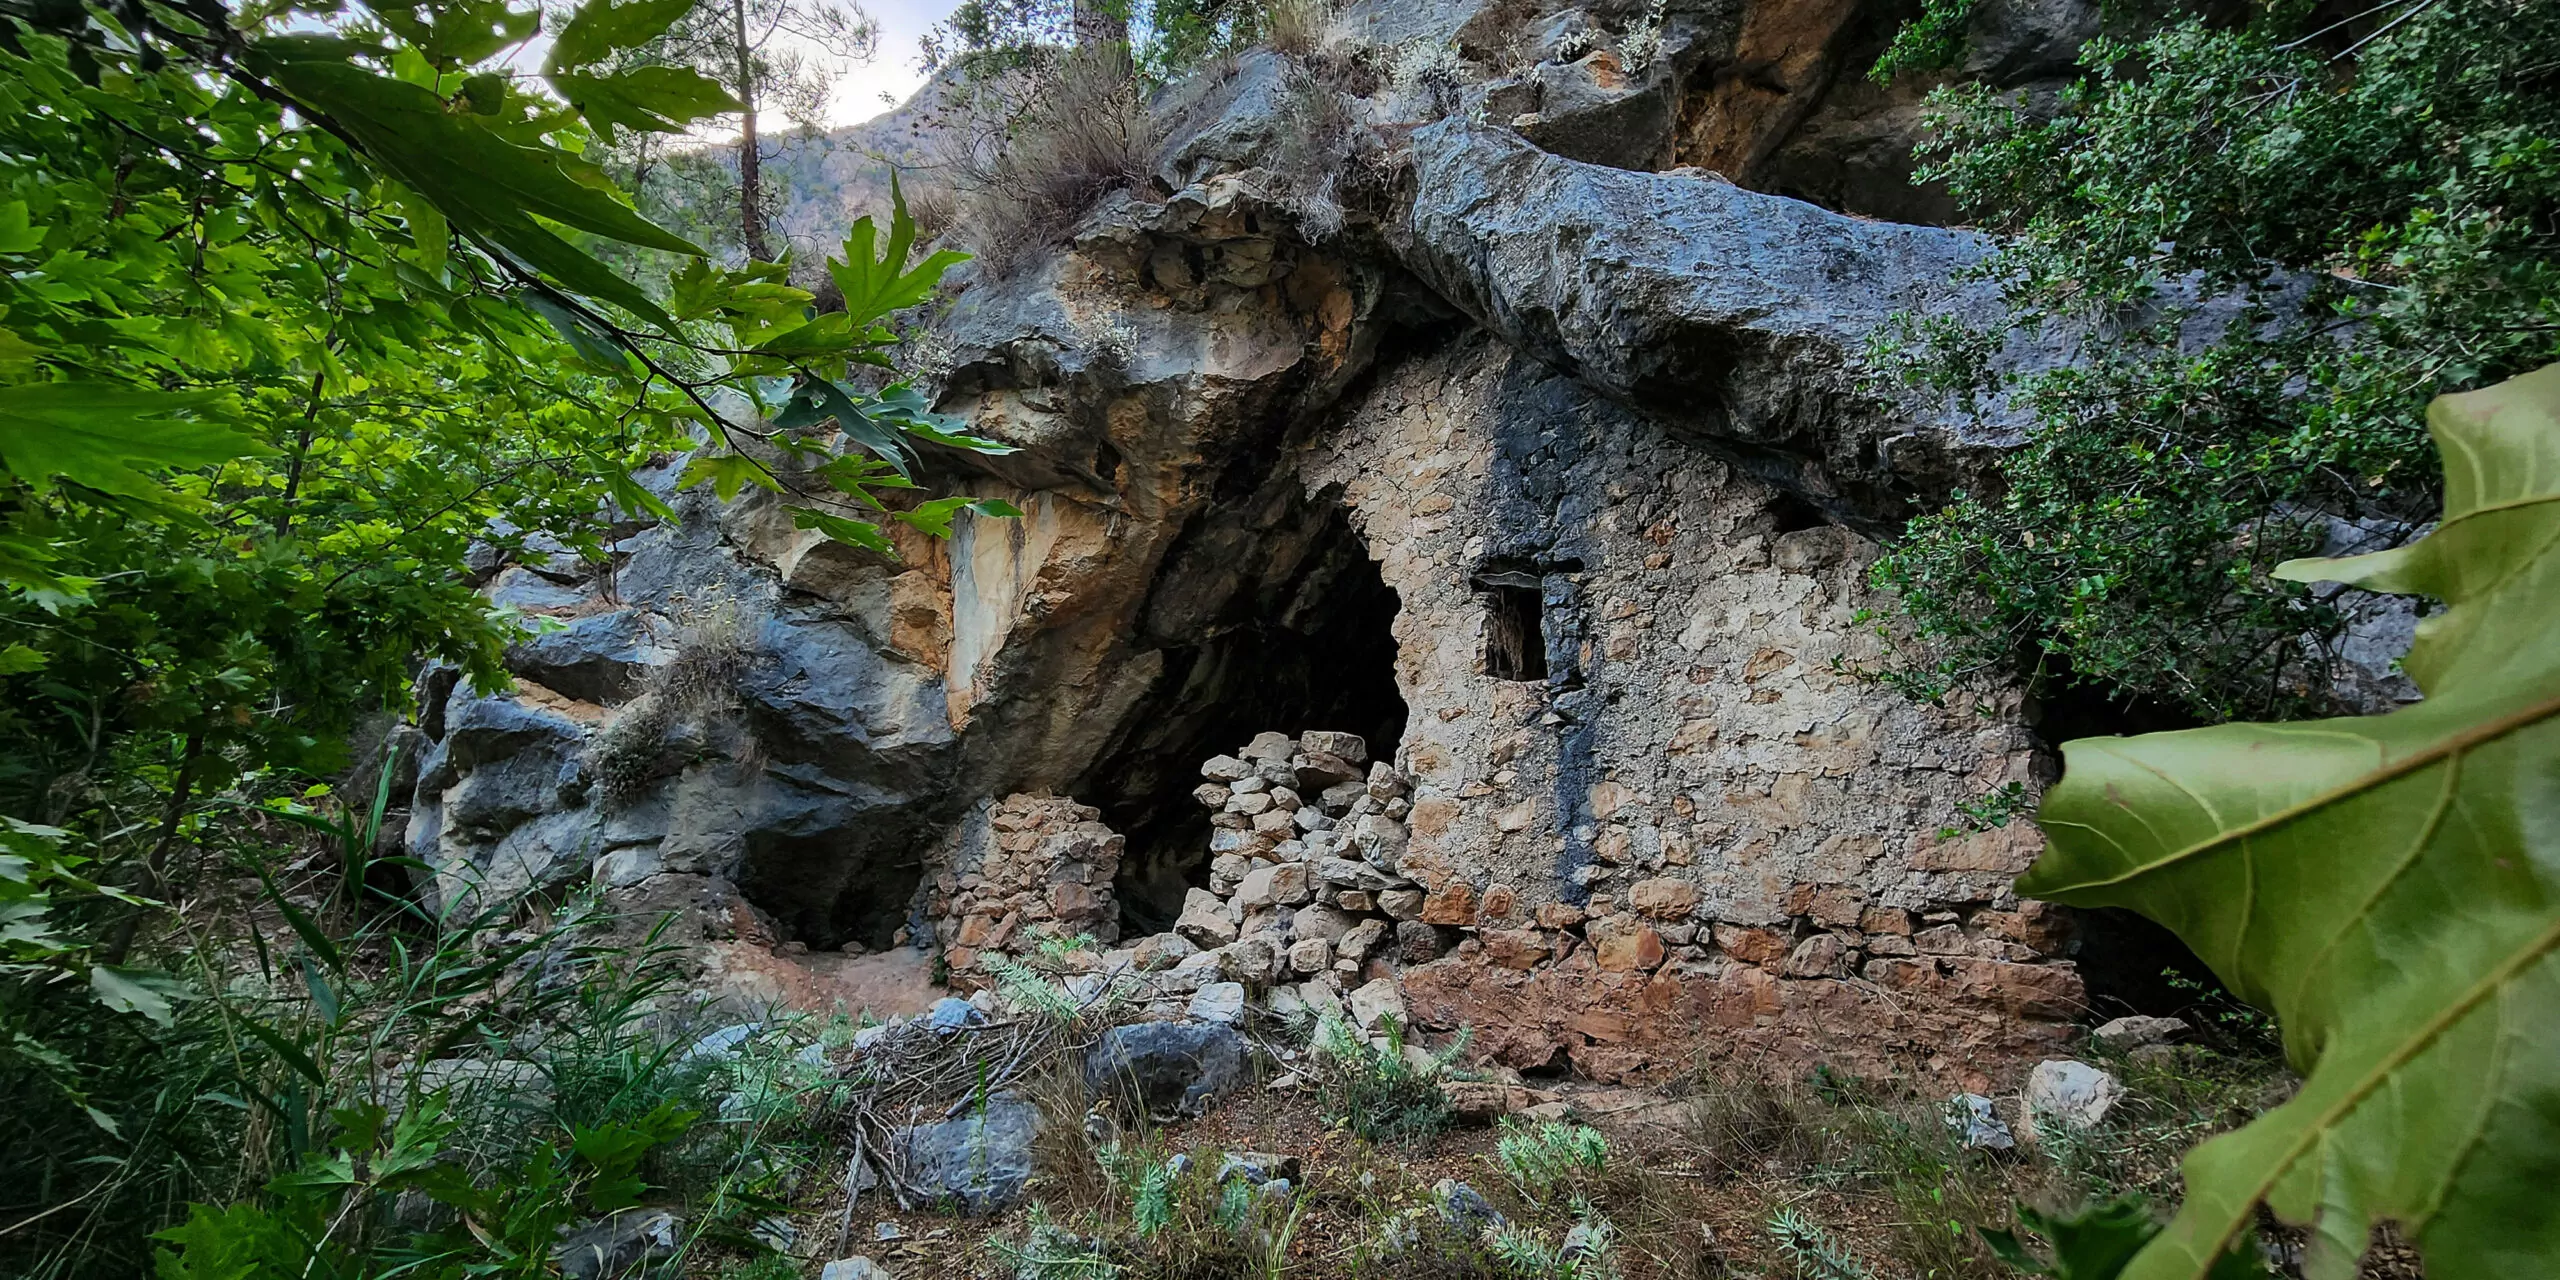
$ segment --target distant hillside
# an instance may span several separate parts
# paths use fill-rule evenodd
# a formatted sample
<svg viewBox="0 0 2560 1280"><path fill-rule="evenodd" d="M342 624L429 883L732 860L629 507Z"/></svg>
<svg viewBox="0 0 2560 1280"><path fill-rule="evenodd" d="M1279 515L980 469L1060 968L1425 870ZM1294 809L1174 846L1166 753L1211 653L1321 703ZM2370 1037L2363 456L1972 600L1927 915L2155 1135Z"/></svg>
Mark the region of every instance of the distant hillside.
<svg viewBox="0 0 2560 1280"><path fill-rule="evenodd" d="M781 206L773 227L806 255L837 248L850 224L867 212L887 210L892 168L907 171L909 188L938 163L930 141L951 87L948 80L937 76L896 109L866 122L812 134L788 132L765 141L765 176L781 194Z"/></svg>

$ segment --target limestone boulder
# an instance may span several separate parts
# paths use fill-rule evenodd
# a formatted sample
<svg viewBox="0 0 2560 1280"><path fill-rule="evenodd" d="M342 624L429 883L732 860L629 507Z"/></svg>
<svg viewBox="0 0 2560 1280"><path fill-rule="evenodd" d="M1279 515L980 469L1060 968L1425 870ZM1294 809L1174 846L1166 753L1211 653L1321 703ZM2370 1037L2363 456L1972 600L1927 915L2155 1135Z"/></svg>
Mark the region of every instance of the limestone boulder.
<svg viewBox="0 0 2560 1280"><path fill-rule="evenodd" d="M1153 1116L1196 1115L1223 1096L1242 1086L1248 1079L1251 1058L1244 1041L1233 1027L1221 1022L1192 1023L1148 1022L1112 1027L1085 1055L1083 1071L1087 1087L1099 1095L1116 1098L1136 1113Z"/></svg>

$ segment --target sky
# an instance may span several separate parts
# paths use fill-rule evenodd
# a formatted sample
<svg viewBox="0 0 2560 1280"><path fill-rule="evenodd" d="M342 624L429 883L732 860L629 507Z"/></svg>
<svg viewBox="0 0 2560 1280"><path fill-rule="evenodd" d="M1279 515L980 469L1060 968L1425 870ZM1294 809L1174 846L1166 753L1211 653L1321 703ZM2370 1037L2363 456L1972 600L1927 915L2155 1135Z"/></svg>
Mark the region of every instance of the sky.
<svg viewBox="0 0 2560 1280"><path fill-rule="evenodd" d="M828 123L839 126L867 120L886 111L920 87L925 77L917 66L922 36L958 6L959 0L862 0L862 6L882 28L877 53L869 63L854 65L829 100Z"/></svg>

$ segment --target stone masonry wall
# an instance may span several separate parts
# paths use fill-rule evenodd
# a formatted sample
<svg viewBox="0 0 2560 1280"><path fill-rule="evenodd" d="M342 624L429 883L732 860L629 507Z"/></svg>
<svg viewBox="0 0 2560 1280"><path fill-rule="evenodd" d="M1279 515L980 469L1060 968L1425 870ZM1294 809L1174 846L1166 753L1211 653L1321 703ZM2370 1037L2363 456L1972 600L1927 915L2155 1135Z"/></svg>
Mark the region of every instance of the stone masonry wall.
<svg viewBox="0 0 2560 1280"><path fill-rule="evenodd" d="M980 972L982 958L1031 949L1039 939L1087 936L1106 943L1118 939L1118 909L1112 888L1126 841L1101 822L1098 810L1052 795L1016 794L972 811L944 842L920 891L921 905L951 972L964 976Z"/></svg>
<svg viewBox="0 0 2560 1280"><path fill-rule="evenodd" d="M1397 759L1414 784L1402 870L1430 891L1435 921L1470 934L1449 958L1403 975L1414 1020L1427 1027L1471 1026L1484 1053L1524 1070L1562 1064L1606 1080L1674 1067L1699 1051L1854 1059L1955 1075L2067 1039L2086 1002L2059 917L2009 890L2040 844L2027 824L1967 834L1957 806L2013 782L2037 785L2036 745L2009 705L1976 712L1923 706L1856 675L1882 645L1862 611L1882 603L1864 580L1875 546L1847 530L1814 521L1766 489L1543 367L1472 338L1384 373L1302 467L1310 490L1338 493L1400 600L1398 684L1413 711ZM1490 575L1537 590L1547 678L1500 680L1487 672Z"/></svg>

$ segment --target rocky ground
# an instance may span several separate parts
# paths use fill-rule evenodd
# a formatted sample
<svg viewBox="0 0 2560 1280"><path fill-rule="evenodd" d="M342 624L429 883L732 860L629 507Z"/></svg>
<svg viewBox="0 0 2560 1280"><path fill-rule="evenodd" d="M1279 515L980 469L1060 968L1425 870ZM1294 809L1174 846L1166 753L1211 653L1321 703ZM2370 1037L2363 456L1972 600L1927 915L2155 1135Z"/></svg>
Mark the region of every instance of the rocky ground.
<svg viewBox="0 0 2560 1280"><path fill-rule="evenodd" d="M2290 1079L2265 1057L2210 1048L2228 1040L2174 1019L2124 1019L2097 1030L2078 1059L2045 1062L2014 1092L1950 1097L1911 1083L1726 1065L1639 1090L1478 1074L1420 1054L1403 1089L1368 1089L1404 1058L1343 1048L1316 1022L1266 1017L1119 1022L1139 1005L995 1017L959 1000L828 1050L830 1085L813 1097L813 1121L836 1138L763 1234L781 1253L753 1255L703 1244L685 1250L688 1274L871 1280L888 1277L1335 1276L1462 1277L2001 1276L1972 1226L2009 1223L2015 1203L2060 1207L2098 1196L2172 1190L2174 1159L2195 1138L2238 1123L2290 1093ZM2368 1277L2415 1276L2405 1251L2384 1248L2365 1269ZM868 1127L891 1094L924 1123ZM951 1102L915 1090L920 1076L944 1080ZM845 1198L847 1150L868 1170ZM2291 1246L2279 1239L2267 1247L2281 1267Z"/></svg>

